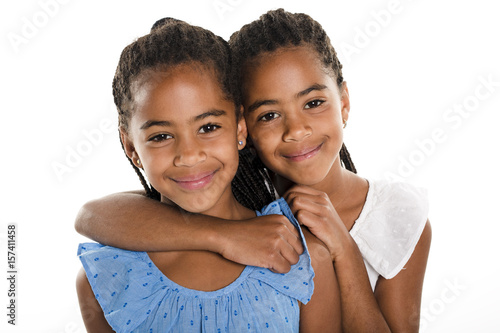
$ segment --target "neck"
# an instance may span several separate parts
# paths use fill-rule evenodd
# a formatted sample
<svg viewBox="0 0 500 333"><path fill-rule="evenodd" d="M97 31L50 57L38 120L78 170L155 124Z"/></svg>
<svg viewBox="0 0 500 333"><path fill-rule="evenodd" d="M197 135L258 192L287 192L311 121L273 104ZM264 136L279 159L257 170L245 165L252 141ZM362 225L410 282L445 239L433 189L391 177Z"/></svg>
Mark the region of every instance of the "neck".
<svg viewBox="0 0 500 333"><path fill-rule="evenodd" d="M353 189L352 182L356 175L341 166L338 158L324 179L315 184L300 184L302 185L306 185L312 188L325 193L328 195L334 207L338 209L342 207L344 203L348 198ZM281 196L294 185L297 185L295 183L276 174L272 174L271 178L280 196Z"/></svg>
<svg viewBox="0 0 500 333"><path fill-rule="evenodd" d="M179 206L163 195L161 197L161 202L168 205L176 207L189 213L201 214L218 218L223 219L236 221L237 220L242 220L251 218L257 216L253 210L247 208L238 202L231 191L225 195L223 195L215 205L209 209L199 212L192 212L186 210Z"/></svg>

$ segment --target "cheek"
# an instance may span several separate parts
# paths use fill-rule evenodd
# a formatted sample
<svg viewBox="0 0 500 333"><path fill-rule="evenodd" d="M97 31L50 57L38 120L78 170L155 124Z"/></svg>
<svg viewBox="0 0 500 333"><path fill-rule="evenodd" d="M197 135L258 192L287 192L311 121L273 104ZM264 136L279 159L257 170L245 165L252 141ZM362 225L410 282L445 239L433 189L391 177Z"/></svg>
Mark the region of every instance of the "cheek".
<svg viewBox="0 0 500 333"><path fill-rule="evenodd" d="M149 180L156 178L161 176L166 167L171 164L171 153L166 149L149 149L147 148L137 152L141 158L141 162L144 170Z"/></svg>
<svg viewBox="0 0 500 333"><path fill-rule="evenodd" d="M280 137L278 130L272 131L258 131L252 139L252 142L257 154L262 162L269 167L272 168L277 146L281 140L281 135Z"/></svg>

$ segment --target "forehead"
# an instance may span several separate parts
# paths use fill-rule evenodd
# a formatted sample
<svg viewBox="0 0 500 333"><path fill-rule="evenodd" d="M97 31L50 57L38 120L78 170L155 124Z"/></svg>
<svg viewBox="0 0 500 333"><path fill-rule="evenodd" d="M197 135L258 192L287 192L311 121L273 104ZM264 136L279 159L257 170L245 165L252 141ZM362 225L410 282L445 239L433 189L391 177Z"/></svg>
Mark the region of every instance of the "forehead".
<svg viewBox="0 0 500 333"><path fill-rule="evenodd" d="M136 110L132 121L137 120L138 122L151 119L168 119L176 118L180 120L183 116L188 117L192 117L211 109L223 109L229 111L234 111L234 106L232 101L228 101L219 85L217 78L214 72L201 66L184 65L180 65L170 70L151 73L136 86L133 93ZM228 112L229 115L235 112Z"/></svg>
<svg viewBox="0 0 500 333"><path fill-rule="evenodd" d="M296 47L285 48L266 54L262 55L245 69L244 93L245 99L252 98L263 98L274 93L294 94L315 83L321 83L329 86L335 81L323 66L314 50L305 46ZM275 98L277 96L269 96Z"/></svg>

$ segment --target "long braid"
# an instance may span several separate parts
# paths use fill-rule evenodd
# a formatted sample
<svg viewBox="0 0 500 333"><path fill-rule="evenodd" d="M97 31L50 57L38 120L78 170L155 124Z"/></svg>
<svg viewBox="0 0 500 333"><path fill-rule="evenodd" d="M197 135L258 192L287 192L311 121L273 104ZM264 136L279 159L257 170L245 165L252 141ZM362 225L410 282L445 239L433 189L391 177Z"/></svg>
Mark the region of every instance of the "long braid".
<svg viewBox="0 0 500 333"><path fill-rule="evenodd" d="M245 148L239 152L239 166L235 177L232 182L232 190L235 197L239 202L248 208L255 210L261 209L262 207L275 199L274 194L274 189L271 181L262 166L259 158L249 148Z"/></svg>
<svg viewBox="0 0 500 333"><path fill-rule="evenodd" d="M293 14L280 9L269 11L262 15L259 19L244 26L230 37L229 43L233 52L236 67L240 69L240 85L245 89L245 71L249 65L267 53L275 51L280 48L304 45L311 46L316 52L323 66L336 81L340 90L343 84L342 66L327 34L320 24L309 16L301 13ZM347 169L356 173L356 169L344 144L339 153L342 164Z"/></svg>
<svg viewBox="0 0 500 333"><path fill-rule="evenodd" d="M354 173L357 173L357 171L351 159L350 154L347 149L344 143L343 142L340 152L340 158L343 165L346 169Z"/></svg>

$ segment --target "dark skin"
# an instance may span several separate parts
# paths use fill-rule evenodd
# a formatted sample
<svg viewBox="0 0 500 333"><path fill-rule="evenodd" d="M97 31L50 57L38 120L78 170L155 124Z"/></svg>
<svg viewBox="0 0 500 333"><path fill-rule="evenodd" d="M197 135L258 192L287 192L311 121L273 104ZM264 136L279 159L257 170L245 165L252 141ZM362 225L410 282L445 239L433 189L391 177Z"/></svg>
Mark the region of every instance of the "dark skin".
<svg viewBox="0 0 500 333"><path fill-rule="evenodd" d="M366 180L341 167L338 156L343 140L343 125L349 117L350 105L349 93L345 82L339 87L335 78L325 70L309 46L279 49L262 57L254 65L247 68L244 99L245 115L249 135L261 160L274 173L274 182L279 193L284 196L300 223L304 225L328 247L340 287L343 327L345 332L418 332L418 322L422 287L430 244L431 234L430 225L428 221L414 252L401 273L395 278L388 280L379 277L374 293L371 288L361 253L349 232L363 209L369 185Z"/></svg>
<svg viewBox="0 0 500 333"><path fill-rule="evenodd" d="M278 50L262 59L246 78L244 108L249 111L254 104L259 106L245 116L249 134L262 161L276 176L273 181L279 193L285 197L297 219L327 246L333 263L340 292L343 331L348 332L418 332L422 288L431 240L431 228L428 220L412 255L402 271L395 277L389 280L379 277L374 291L372 291L361 253L349 233L364 206L368 188L366 180L342 168L338 156L342 142L342 123L348 119L350 108L349 93L345 83L339 88L335 80L321 66L309 47ZM247 235L243 236L243 231L231 230L224 221L208 220L203 221L194 216L187 219L176 211L165 211L154 214L152 201L135 194L116 194L85 205L76 223L77 230L90 238L113 245L126 244L140 250L170 250L194 247L214 251L229 259L242 263L269 267L286 272L294 262L291 247L297 255L301 251L290 235L291 229L282 221L253 219L244 221ZM181 242L168 234L172 228L180 234L191 235L189 239ZM139 232L140 238L148 240L148 245L136 240L133 244L124 240L132 241L133 231ZM111 211L109 203L123 208L125 212ZM134 226L133 221L144 221L142 227ZM210 236L205 238L198 234L199 229ZM112 229L121 229L123 233L114 235ZM151 226L155 232L145 232ZM314 164L307 161L313 156ZM269 236L264 243L259 241Z"/></svg>
<svg viewBox="0 0 500 333"><path fill-rule="evenodd" d="M279 273L285 273L290 270L290 266L296 263L303 250L297 231L286 217L279 215L271 215L239 221L237 225L232 221L217 219L212 217L187 213L147 198L142 190L111 195L87 203L80 209L75 222L75 228L81 234L104 244L136 251L204 250L218 253L227 259L245 265L250 265L267 268ZM137 219L142 220L140 224L136 223Z"/></svg>
<svg viewBox="0 0 500 333"><path fill-rule="evenodd" d="M122 134L122 141L129 158L143 168L162 195L161 205L170 207L189 221L189 214L176 208L180 207L193 211L198 208L200 213L226 220L241 230L245 220L255 218L255 212L242 206L234 197L231 191L231 180L237 169L237 151L243 145L234 144L239 140L244 140L246 132L245 121L241 118L236 122L236 115L232 111L233 105L224 99L210 71L202 72L192 67L179 67L170 71L153 85L144 85L142 104L138 103L137 110L132 117L128 132ZM205 291L219 290L236 280L245 267L209 251L183 251L150 252L149 256L156 266L171 280L187 288ZM305 230L313 267L315 271L314 287L317 292L307 304L301 304L300 321L302 332L341 332L341 326L339 293L334 271L327 249L321 241ZM107 331L108 326L96 302L91 300L93 293L84 273L80 271L77 281L77 289L84 321L89 331L96 332ZM217 170L211 173L211 178L201 186L199 178L186 177L207 170ZM143 126L151 119L155 119L161 129ZM291 232L281 223L277 227L294 238L297 231ZM154 138L160 139L151 141L151 135L141 135L141 131L151 131ZM226 112L206 114L206 110L228 110ZM178 235L174 237L191 238L188 234ZM218 125L205 126L214 123Z"/></svg>

